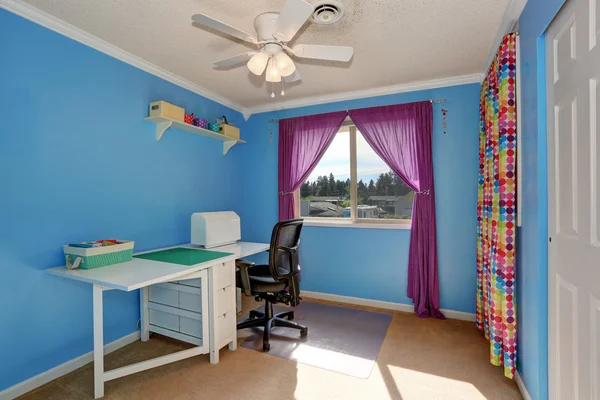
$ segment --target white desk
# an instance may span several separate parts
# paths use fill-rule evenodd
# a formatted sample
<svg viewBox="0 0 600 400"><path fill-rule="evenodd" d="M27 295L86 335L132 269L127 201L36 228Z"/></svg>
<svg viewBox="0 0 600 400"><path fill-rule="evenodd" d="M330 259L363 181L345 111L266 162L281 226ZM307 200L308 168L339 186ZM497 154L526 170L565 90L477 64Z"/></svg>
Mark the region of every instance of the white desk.
<svg viewBox="0 0 600 400"><path fill-rule="evenodd" d="M183 359L210 352L211 363L218 363L220 349L226 345L232 350L236 350L237 342L235 323L235 290L225 289L235 285L235 259L244 257L266 251L270 244L241 242L235 244L217 247L209 250L232 253L232 255L190 266L134 258L132 261L89 270L69 270L64 266L48 269L49 273L66 278L93 284L94 367L95 398L104 397L104 382ZM197 345L190 349L104 372L103 307L102 292L109 290L133 291L140 288L141 340L147 341L151 331L177 338L188 336L152 325L149 317L152 301L149 301L149 287L153 285L158 288L165 285L177 285L172 283L185 280L198 281L197 288L183 284L178 286L198 299L197 312L179 311L182 319L187 317L198 318L198 330L200 338L192 342ZM178 247L199 248L187 244L162 249L150 250L155 251ZM230 314L230 305L233 305L233 314L226 317L224 313ZM157 304L154 308L159 309L161 305Z"/></svg>

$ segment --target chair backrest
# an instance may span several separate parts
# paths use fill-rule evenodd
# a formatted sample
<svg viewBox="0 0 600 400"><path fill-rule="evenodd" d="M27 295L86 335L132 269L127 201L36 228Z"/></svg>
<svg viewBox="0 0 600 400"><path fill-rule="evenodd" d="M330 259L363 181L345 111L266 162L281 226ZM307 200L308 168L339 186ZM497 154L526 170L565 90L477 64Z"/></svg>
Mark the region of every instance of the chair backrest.
<svg viewBox="0 0 600 400"><path fill-rule="evenodd" d="M281 221L275 225L272 234L270 246L269 264L270 272L273 278L278 281L285 281L297 275L299 271L298 262L298 248L300 241L300 235L303 224L303 219L291 219L293 220Z"/></svg>

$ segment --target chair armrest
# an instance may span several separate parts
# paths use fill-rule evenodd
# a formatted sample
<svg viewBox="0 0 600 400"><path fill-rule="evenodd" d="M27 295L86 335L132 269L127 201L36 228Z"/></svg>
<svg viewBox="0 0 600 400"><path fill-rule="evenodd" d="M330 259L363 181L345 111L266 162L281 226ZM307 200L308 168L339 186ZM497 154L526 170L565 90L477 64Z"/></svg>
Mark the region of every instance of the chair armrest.
<svg viewBox="0 0 600 400"><path fill-rule="evenodd" d="M251 289L249 277L248 269L255 265L256 263L241 259L240 260L236 260L235 265L239 269L242 286L245 296L251 296Z"/></svg>

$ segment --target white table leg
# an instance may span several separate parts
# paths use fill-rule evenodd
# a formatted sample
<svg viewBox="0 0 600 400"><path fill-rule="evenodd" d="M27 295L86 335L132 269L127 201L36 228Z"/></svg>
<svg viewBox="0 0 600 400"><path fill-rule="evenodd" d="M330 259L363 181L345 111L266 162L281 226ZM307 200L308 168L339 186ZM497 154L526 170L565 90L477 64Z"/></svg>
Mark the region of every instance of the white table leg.
<svg viewBox="0 0 600 400"><path fill-rule="evenodd" d="M210 348L210 363L213 364L218 364L219 362L219 349Z"/></svg>
<svg viewBox="0 0 600 400"><path fill-rule="evenodd" d="M231 351L235 351L237 348L237 331L235 331L233 340L228 345L229 350Z"/></svg>
<svg viewBox="0 0 600 400"><path fill-rule="evenodd" d="M208 287L209 327L209 339L210 361L211 364L219 364L219 349L217 348L216 337L216 323L217 317L215 313L215 290L214 286L215 274L214 266L211 266L208 271L208 280L207 278L208 285L202 287L203 292L207 286Z"/></svg>
<svg viewBox="0 0 600 400"><path fill-rule="evenodd" d="M140 289L140 319L141 341L144 342L149 340L149 317L148 304L149 288L145 287Z"/></svg>
<svg viewBox="0 0 600 400"><path fill-rule="evenodd" d="M94 390L96 399L100 398L104 396L104 356L103 333L103 287L95 284L93 286L93 318L94 340Z"/></svg>

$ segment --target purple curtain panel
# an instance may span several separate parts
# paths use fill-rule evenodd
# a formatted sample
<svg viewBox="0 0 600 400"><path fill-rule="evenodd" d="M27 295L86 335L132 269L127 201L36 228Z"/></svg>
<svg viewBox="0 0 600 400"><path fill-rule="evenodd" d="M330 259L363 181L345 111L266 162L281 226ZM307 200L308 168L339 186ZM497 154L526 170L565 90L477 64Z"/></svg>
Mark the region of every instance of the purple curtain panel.
<svg viewBox="0 0 600 400"><path fill-rule="evenodd" d="M309 176L323 156L342 124L347 115L346 111L280 120L279 127L278 168L279 214L280 221L294 218L295 207L293 194Z"/></svg>
<svg viewBox="0 0 600 400"><path fill-rule="evenodd" d="M413 300L416 314L420 317L434 317L445 319L439 307L438 261L437 257L435 201L432 153L432 139L433 109L430 101L361 109L349 111L350 117L371 147L387 164L397 176L401 178L416 194L414 199L409 256L408 281L407 295Z"/></svg>

